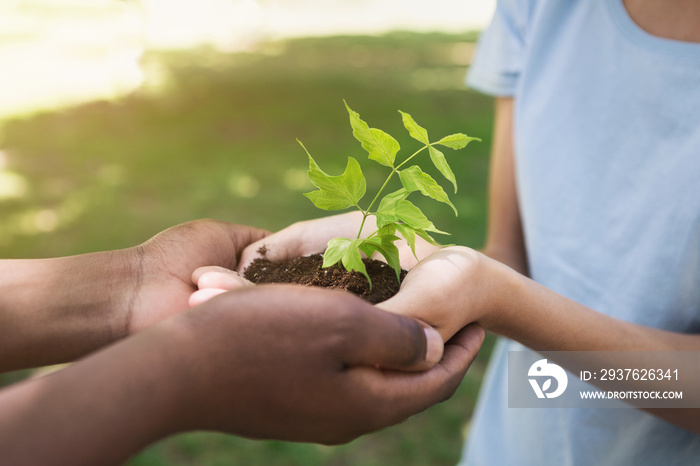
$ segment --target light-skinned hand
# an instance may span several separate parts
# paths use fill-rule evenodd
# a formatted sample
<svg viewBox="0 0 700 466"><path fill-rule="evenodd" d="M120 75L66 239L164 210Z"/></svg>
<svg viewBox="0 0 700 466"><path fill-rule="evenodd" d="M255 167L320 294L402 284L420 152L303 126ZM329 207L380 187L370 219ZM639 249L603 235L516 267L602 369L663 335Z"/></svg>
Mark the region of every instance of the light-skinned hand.
<svg viewBox="0 0 700 466"><path fill-rule="evenodd" d="M479 322L490 317L493 309L498 308L498 297L501 290L491 271L504 268L505 266L470 248L456 246L441 249L421 261L416 267L412 268L404 279L398 294L388 300L378 304L378 307L393 313L410 316L423 321L434 327L446 341L461 329L472 322Z"/></svg>

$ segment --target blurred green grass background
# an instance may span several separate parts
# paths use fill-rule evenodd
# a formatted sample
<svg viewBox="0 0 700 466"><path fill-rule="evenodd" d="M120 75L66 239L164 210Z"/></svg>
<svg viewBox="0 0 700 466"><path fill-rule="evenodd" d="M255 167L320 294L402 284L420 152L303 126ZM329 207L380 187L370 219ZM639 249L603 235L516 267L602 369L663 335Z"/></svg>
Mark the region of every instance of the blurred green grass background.
<svg viewBox="0 0 700 466"><path fill-rule="evenodd" d="M342 98L372 126L387 131L399 140L405 158L417 148L404 130L397 110L409 112L435 139L458 131L483 139L458 152L445 151L461 188L453 200L460 213L456 219L449 207L429 200L414 198L439 228L453 233L439 240L480 248L485 234L486 184L492 124L492 99L465 89L463 81L476 35L394 33L386 35L298 39L264 44L254 53L224 54L208 49L146 55L143 65L156 83L119 100L102 101L0 122L0 149L4 155L0 174L0 258L23 258L59 256L134 246L167 227L193 219L208 217L277 230L297 221L329 214L315 208L301 193L312 189L306 178L307 158L295 140L301 139L322 168L333 175L343 171L348 155L360 160L372 193L386 177L385 168L369 161L351 132ZM399 425L339 447L248 440L214 433L191 433L164 440L131 459L129 465L447 465L456 463L489 351L490 340L453 398ZM13 373L0 378L5 385L21 376ZM451 187L433 171L435 178L451 193Z"/></svg>

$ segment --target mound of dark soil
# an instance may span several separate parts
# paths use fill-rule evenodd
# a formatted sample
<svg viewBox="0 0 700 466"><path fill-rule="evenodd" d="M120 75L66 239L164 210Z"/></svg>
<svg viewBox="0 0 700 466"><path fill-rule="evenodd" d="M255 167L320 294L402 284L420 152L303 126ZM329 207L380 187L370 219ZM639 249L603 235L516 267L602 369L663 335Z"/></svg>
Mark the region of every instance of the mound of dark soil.
<svg viewBox="0 0 700 466"><path fill-rule="evenodd" d="M387 300L398 292L400 285L397 279L395 271L385 263L377 260L363 258L368 274L373 282L371 290L367 280L360 272L348 272L342 266L337 264L328 268L322 268L323 258L321 254L316 254L277 263L264 258L255 259L244 272L244 277L250 281L257 284L284 283L289 283L338 289L353 293L374 304ZM402 270L401 279L403 279L408 271Z"/></svg>

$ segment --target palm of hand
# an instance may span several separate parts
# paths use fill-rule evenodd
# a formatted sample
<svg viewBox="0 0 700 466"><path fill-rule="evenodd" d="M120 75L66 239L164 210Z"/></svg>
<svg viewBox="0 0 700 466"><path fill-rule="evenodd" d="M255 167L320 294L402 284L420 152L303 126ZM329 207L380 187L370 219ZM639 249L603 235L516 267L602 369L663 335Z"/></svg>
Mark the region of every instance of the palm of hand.
<svg viewBox="0 0 700 466"><path fill-rule="evenodd" d="M442 336L445 342L463 327L472 322L479 320L479 313L483 311L483 293L485 288L483 268L485 256L471 249L464 247L448 247L434 253L423 260L406 275L399 294L377 306L383 309L395 313L409 316L422 320L435 328Z"/></svg>
<svg viewBox="0 0 700 466"><path fill-rule="evenodd" d="M263 237L267 233L261 230L210 220L201 220L182 224L164 231L131 251L139 265L138 277L129 305L129 333L136 332L187 309L189 296L197 289L191 278L194 270L199 267L215 265L235 269L241 252L247 245Z"/></svg>

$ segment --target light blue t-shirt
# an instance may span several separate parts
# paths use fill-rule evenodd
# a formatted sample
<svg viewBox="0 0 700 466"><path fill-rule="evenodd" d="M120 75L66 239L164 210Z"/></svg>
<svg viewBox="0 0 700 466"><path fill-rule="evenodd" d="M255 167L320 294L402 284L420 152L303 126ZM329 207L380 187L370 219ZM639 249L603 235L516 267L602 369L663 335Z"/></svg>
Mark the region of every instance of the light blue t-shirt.
<svg viewBox="0 0 700 466"><path fill-rule="evenodd" d="M603 313L628 321L677 332L700 333L700 44L663 39L644 32L629 16L621 0L500 0L491 24L482 36L467 81L472 88L494 95L515 97L516 180L531 277L559 293ZM513 341L502 340L497 344L480 395L463 457L464 465L700 465L700 437L635 409L508 409L507 404L507 352L524 348Z"/></svg>

